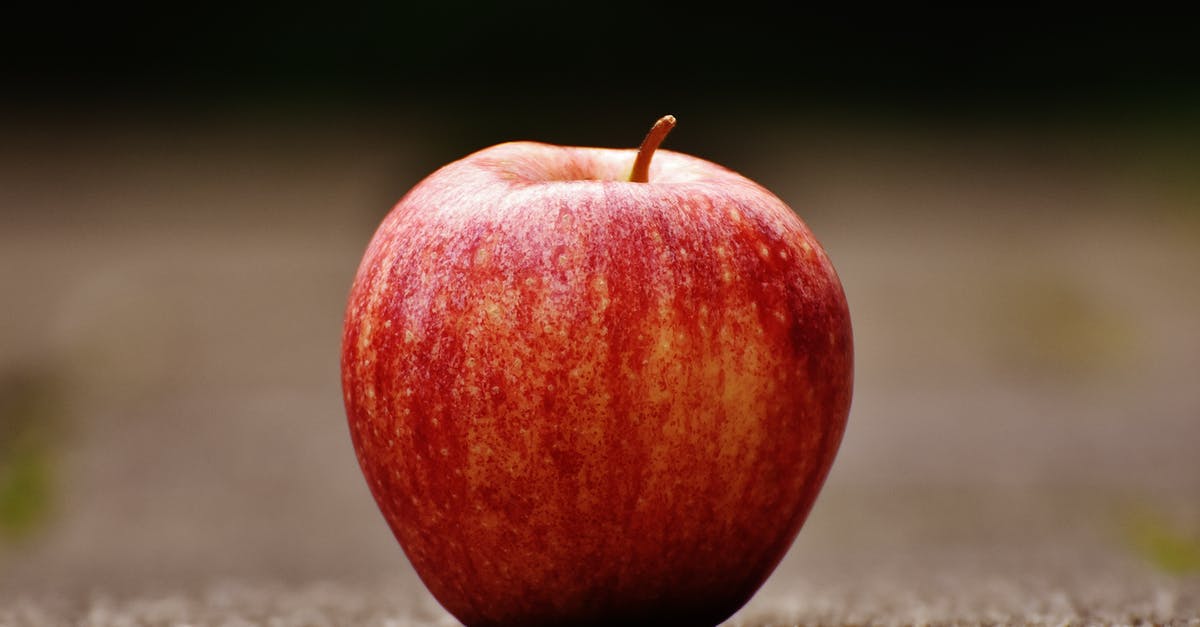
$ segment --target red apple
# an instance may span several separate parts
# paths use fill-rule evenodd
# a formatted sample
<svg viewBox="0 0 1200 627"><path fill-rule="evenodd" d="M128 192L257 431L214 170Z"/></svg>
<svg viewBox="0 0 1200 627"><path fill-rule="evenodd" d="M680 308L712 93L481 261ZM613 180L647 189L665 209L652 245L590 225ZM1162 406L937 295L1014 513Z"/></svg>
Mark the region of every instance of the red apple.
<svg viewBox="0 0 1200 627"><path fill-rule="evenodd" d="M371 491L415 571L440 604L466 624L625 623L717 624L744 605L783 558L809 513L838 450L852 400L852 329L844 293L831 261L805 224L783 201L757 183L709 161L657 148L675 118L660 119L639 151L520 142L498 144L443 167L413 187L382 222L367 249L350 292L343 337L342 380L352 442Z"/></svg>

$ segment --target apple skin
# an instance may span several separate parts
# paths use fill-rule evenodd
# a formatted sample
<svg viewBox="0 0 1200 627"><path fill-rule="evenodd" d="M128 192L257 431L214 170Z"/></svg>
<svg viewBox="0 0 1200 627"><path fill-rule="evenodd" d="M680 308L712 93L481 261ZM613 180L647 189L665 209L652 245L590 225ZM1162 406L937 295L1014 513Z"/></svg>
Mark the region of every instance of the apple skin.
<svg viewBox="0 0 1200 627"><path fill-rule="evenodd" d="M383 220L366 250L350 292L343 334L342 383L352 441L370 490L411 564L434 598L467 625L606 624L718 624L743 607L781 561L807 517L840 447L851 403L853 376L852 330L844 291L828 256L803 221L778 197L745 177L712 162L665 149L655 153L647 184L626 180L636 151L514 142L489 147L443 167L415 186Z"/></svg>

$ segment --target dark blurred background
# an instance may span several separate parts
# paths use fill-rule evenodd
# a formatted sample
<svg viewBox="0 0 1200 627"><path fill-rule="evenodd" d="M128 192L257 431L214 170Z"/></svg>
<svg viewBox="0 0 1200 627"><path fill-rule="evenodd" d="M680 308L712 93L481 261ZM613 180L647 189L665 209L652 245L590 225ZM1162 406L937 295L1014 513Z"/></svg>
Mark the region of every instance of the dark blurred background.
<svg viewBox="0 0 1200 627"><path fill-rule="evenodd" d="M833 11L763 3L718 7L466 4L84 6L42 5L9 8L0 26L0 586L2 595L204 588L229 579L288 583L320 581L407 590L394 611L427 604L364 488L345 430L337 372L341 311L355 266L377 222L404 192L436 167L489 144L515 139L634 148L657 116L672 112L680 121L665 147L709 158L757 179L798 210L830 251L850 298L858 346L857 390L850 429L824 495L757 611L811 617L813 590L833 615L877 592L945 575L964 587L994 576L1057 582L1086 598L1113 599L1184 589L1163 615L1196 600L1200 553L1200 290L1200 30L1187 15L1071 8Z"/></svg>
<svg viewBox="0 0 1200 627"><path fill-rule="evenodd" d="M1164 12L1101 11L1072 8L839 11L753 3L735 7L647 6L605 10L582 6L474 2L459 5L431 3L366 3L353 8L306 4L138 8L116 4L62 10L56 7L14 9L4 21L2 47L6 100L40 107L50 102L67 108L202 112L255 110L275 115L343 107L362 107L452 118L458 141L468 144L534 135L593 144L614 143L613 131L634 135L625 125L667 109L691 117L788 115L901 116L936 123L976 119L1032 122L1113 121L1146 116L1191 116L1199 96L1194 20Z"/></svg>

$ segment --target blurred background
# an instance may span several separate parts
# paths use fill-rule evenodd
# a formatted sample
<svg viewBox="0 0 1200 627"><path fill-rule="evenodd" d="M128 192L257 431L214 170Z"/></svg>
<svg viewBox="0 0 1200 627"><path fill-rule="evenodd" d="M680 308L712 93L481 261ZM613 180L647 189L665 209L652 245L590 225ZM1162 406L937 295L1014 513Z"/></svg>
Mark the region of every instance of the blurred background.
<svg viewBox="0 0 1200 627"><path fill-rule="evenodd" d="M680 122L665 146L717 161L764 184L795 208L826 246L846 286L855 326L858 362L851 423L825 491L784 564L740 617L811 622L1081 616L1133 609L1153 619L1200 615L1200 65L1197 26L1183 16L1037 11L841 14L767 5L719 9L465 4L310 5L32 8L16 9L0 25L0 608L53 618L129 611L169 616L251 603L262 615L324 607L322 616L444 618L413 576L365 488L345 428L338 373L341 315L355 267L377 223L408 188L447 161L504 140L635 148L655 118L671 112Z"/></svg>

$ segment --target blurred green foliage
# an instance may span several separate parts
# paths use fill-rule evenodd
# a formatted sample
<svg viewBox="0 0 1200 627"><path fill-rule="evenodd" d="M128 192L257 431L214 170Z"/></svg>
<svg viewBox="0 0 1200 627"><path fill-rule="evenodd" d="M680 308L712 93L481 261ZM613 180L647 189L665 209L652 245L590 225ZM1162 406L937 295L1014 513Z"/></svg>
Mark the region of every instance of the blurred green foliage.
<svg viewBox="0 0 1200 627"><path fill-rule="evenodd" d="M1004 300L997 305L997 350L1003 363L1013 369L1035 377L1054 376L1057 380L1086 379L1117 370L1132 361L1139 345L1136 323L1079 283L1068 278L1047 275L1036 279L1023 278L998 291Z"/></svg>
<svg viewBox="0 0 1200 627"><path fill-rule="evenodd" d="M0 468L0 534L11 539L18 539L29 535L46 519L49 511L51 486L51 472L49 456L44 448L21 451Z"/></svg>
<svg viewBox="0 0 1200 627"><path fill-rule="evenodd" d="M1143 507L1128 517L1126 526L1128 539L1132 547L1144 558L1156 567L1168 573L1179 575L1200 573L1200 525L1188 525L1172 518L1165 513L1151 508Z"/></svg>
<svg viewBox="0 0 1200 627"><path fill-rule="evenodd" d="M0 373L0 541L17 541L29 537L49 519L52 510L56 437L59 433L61 408L57 386L51 376L31 371Z"/></svg>

